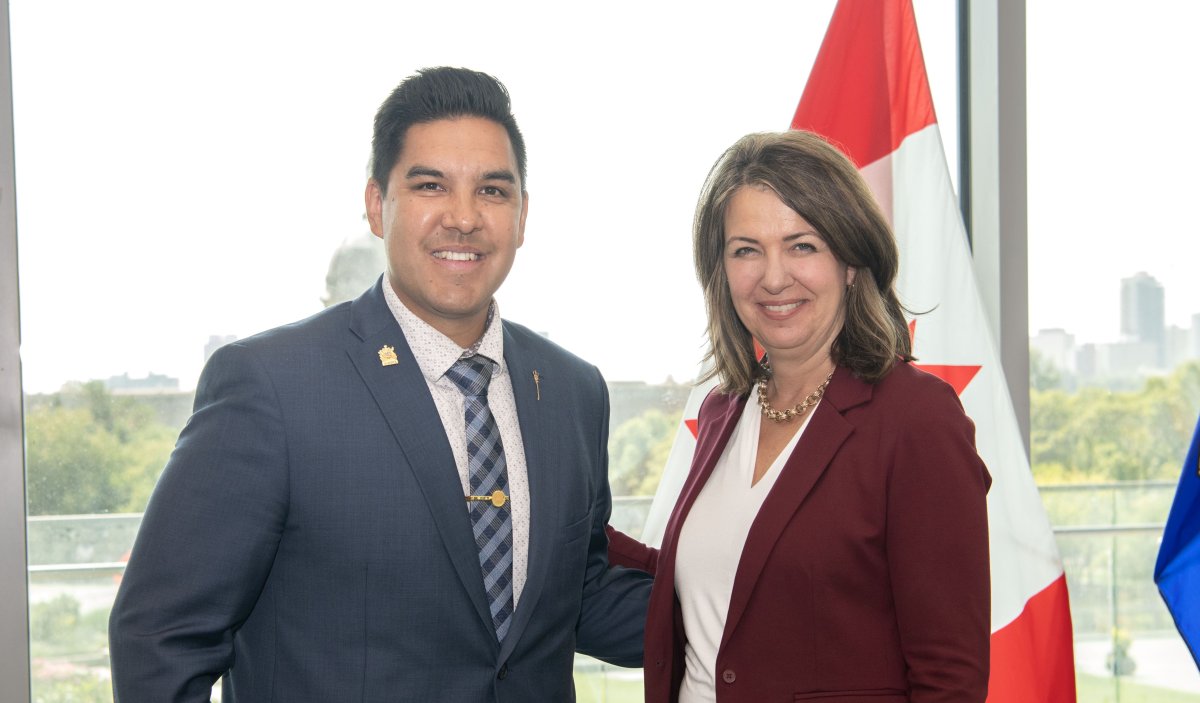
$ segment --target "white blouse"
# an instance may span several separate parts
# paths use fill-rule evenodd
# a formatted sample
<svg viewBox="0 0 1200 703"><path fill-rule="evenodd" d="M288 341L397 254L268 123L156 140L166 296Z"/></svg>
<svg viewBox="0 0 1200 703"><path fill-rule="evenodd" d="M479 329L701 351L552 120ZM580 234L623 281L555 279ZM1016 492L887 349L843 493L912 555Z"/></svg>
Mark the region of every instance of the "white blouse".
<svg viewBox="0 0 1200 703"><path fill-rule="evenodd" d="M750 399L710 477L695 501L681 529L677 548L675 585L682 612L686 635L685 670L678 703L715 703L715 683L716 660L725 625L735 577L748 532L762 505L816 409L812 408L802 420L793 436L758 482L752 486L762 415L756 403Z"/></svg>

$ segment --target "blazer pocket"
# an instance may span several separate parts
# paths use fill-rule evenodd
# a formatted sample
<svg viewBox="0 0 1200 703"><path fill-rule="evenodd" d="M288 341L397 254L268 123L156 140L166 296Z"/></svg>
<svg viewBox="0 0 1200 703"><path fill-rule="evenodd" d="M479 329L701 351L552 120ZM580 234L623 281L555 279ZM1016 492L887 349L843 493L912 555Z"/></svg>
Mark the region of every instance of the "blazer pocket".
<svg viewBox="0 0 1200 703"><path fill-rule="evenodd" d="M816 692L794 693L793 701L830 701L834 703L908 703L909 699L906 691L895 689L865 689L861 690L826 691Z"/></svg>

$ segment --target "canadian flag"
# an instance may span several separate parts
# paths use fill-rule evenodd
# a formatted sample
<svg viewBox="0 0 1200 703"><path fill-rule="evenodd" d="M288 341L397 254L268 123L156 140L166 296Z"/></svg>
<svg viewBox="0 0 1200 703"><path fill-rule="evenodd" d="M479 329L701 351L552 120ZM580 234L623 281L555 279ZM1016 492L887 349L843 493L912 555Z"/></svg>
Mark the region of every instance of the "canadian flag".
<svg viewBox="0 0 1200 703"><path fill-rule="evenodd" d="M839 1L790 127L820 133L851 156L894 225L901 253L898 284L901 300L909 310L928 311L910 323L918 366L952 384L977 427L977 448L995 480L988 495L992 583L992 628L989 703L1061 703L1076 700L1071 621L1065 577L1051 529L1032 478L1010 398L973 273L964 228L950 181L910 0ZM657 545L691 462L698 409L713 384L709 383L692 391L642 536L644 542Z"/></svg>

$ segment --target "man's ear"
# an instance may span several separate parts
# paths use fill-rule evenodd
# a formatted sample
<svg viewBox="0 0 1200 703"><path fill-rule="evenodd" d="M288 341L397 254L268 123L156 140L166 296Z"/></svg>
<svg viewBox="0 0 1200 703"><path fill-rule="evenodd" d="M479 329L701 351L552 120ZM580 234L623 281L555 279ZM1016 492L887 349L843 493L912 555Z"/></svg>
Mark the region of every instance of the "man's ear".
<svg viewBox="0 0 1200 703"><path fill-rule="evenodd" d="M522 208L519 220L519 225L517 243L518 248L523 245L525 228L528 211L529 201L529 196L527 192L522 191Z"/></svg>
<svg viewBox="0 0 1200 703"><path fill-rule="evenodd" d="M371 232L376 236L382 239L384 235L383 226L383 199L387 195L375 179L371 178L367 183L364 196L367 217Z"/></svg>

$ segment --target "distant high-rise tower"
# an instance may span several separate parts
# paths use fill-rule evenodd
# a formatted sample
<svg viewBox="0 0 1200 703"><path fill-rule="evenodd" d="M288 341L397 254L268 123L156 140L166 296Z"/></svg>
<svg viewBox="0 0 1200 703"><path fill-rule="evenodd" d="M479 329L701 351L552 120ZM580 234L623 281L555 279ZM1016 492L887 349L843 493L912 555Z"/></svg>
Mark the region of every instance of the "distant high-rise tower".
<svg viewBox="0 0 1200 703"><path fill-rule="evenodd" d="M1140 272L1121 281L1121 334L1124 341L1145 343L1153 346L1155 359L1160 367L1165 363L1165 299L1163 287L1155 278L1144 272Z"/></svg>

